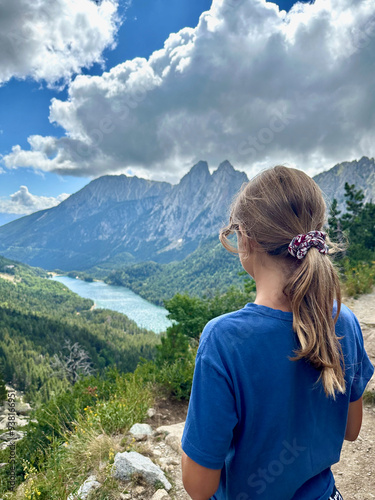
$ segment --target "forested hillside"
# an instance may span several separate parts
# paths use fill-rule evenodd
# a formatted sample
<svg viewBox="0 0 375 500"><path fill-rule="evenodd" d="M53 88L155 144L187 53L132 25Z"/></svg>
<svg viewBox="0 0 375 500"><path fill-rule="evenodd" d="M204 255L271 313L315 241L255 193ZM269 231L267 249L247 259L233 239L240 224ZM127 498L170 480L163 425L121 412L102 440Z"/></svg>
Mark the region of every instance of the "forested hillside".
<svg viewBox="0 0 375 500"><path fill-rule="evenodd" d="M121 285L131 288L135 292L150 301L160 305L166 300L171 298L177 293L187 293L198 296L211 296L216 293L223 293L232 285L242 288L243 278L238 275L242 270L238 256L229 254L222 246L216 235L206 240L191 254L180 262L176 261L168 264L160 264L153 262L147 262L117 269L110 273L105 280L110 284ZM103 273L101 269L94 269L94 273L98 272Z"/></svg>
<svg viewBox="0 0 375 500"><path fill-rule="evenodd" d="M0 367L6 380L18 389L25 391L28 398L34 402L47 400L53 392L58 392L70 384L68 377L51 366L55 353L61 358L69 354L68 341L72 347L76 342L86 354L92 373L99 373L106 366L117 365L118 369L125 372L134 370L140 357L153 358L159 338L156 334L137 327L135 323L122 314L107 310L92 310L93 301L79 297L61 284L48 279L44 271L26 266L0 257Z"/></svg>

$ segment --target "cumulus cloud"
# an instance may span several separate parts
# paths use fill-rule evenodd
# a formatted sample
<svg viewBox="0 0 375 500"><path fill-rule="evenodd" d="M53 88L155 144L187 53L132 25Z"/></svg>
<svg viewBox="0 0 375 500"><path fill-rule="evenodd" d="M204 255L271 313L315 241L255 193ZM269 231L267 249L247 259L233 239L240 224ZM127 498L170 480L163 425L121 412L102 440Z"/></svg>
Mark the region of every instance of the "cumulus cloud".
<svg viewBox="0 0 375 500"><path fill-rule="evenodd" d="M44 80L50 85L63 81L68 81L74 73L79 73L82 67L89 67L95 62L102 62L102 53L104 49L115 45L115 37L120 21L117 11L118 7L118 0L104 0L97 2L90 0L60 0L42 1L13 0L0 2L0 85L13 77L20 78L25 78L29 76L38 81Z"/></svg>
<svg viewBox="0 0 375 500"><path fill-rule="evenodd" d="M8 198L0 198L0 213L26 215L45 209L50 208L57 205L70 196L65 193L63 193L56 197L49 197L33 195L28 189L27 186L20 186L20 189Z"/></svg>
<svg viewBox="0 0 375 500"><path fill-rule="evenodd" d="M99 76L77 76L70 85L67 100L52 99L50 110L50 121L64 127L67 136L61 138L34 136L29 138L30 150L23 150L17 145L3 160L7 168L28 167L64 174L95 177L110 172L125 172L129 169L138 175L171 180L176 179L197 160L205 159L215 166L226 157L237 167L250 173L275 162L296 165L312 174L329 167L339 161L350 160L363 155L375 155L375 122L373 88L375 81L375 3L364 0L318 0L311 4L296 4L290 12L280 11L277 5L261 0L214 0L210 10L202 14L196 28L185 28L169 36L162 49L154 52L148 60L142 58L126 61Z"/></svg>

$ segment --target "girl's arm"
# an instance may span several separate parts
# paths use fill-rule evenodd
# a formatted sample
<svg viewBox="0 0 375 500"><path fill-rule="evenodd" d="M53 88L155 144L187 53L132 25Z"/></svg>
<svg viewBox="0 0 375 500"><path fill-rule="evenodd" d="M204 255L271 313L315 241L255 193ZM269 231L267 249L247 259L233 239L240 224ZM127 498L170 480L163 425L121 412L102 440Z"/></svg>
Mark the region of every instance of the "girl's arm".
<svg viewBox="0 0 375 500"><path fill-rule="evenodd" d="M221 471L221 469L217 470L207 468L200 465L191 459L183 451L182 458L182 474L183 484L187 492L193 500L209 500L211 497L217 490L219 486Z"/></svg>
<svg viewBox="0 0 375 500"><path fill-rule="evenodd" d="M359 434L361 428L362 422L363 406L362 401L362 397L356 401L350 403L349 406L348 417L345 436L345 440L351 441L355 441Z"/></svg>

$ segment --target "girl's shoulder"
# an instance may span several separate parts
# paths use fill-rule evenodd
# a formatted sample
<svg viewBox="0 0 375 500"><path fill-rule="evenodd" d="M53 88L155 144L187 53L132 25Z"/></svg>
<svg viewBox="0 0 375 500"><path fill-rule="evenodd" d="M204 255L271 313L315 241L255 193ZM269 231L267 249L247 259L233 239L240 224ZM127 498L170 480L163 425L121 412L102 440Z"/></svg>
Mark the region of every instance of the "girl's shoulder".
<svg viewBox="0 0 375 500"><path fill-rule="evenodd" d="M246 305L244 308L232 312L226 313L212 319L207 323L202 332L199 341L199 347L198 352L201 353L211 345L215 345L222 344L228 337L233 335L243 323L244 319L246 316Z"/></svg>
<svg viewBox="0 0 375 500"><path fill-rule="evenodd" d="M214 349L227 349L229 345L231 351L234 344L237 345L245 339L248 341L253 338L254 343L259 336L259 332L265 333L274 331L281 332L285 329L289 332L292 327L293 317L292 313L276 310L263 306L252 303L248 303L241 309L221 315L209 321L206 325L201 335L199 343L199 353L201 353L209 348Z"/></svg>

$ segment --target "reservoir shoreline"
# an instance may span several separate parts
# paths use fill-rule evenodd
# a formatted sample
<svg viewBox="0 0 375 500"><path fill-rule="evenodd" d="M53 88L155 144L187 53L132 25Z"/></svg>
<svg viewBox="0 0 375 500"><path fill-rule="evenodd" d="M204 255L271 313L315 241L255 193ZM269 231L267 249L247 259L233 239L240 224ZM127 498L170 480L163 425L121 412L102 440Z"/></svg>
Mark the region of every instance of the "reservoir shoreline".
<svg viewBox="0 0 375 500"><path fill-rule="evenodd" d="M57 281L63 284L69 289L83 298L87 298L93 300L95 308L101 308L113 310L124 314L130 319L136 322L137 326L159 333L165 331L167 327L173 324L167 318L168 311L162 307L153 304L135 293L131 290L123 286L111 285L99 280L87 281L62 275L53 275L52 280Z"/></svg>

